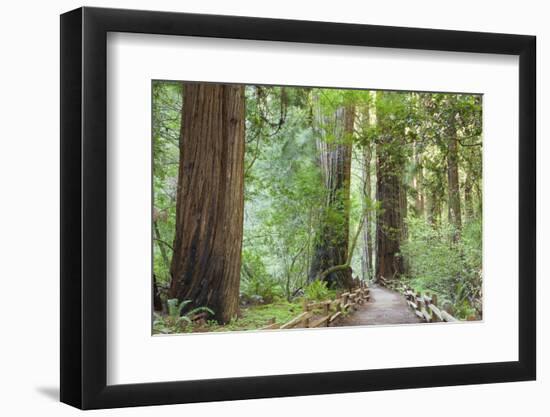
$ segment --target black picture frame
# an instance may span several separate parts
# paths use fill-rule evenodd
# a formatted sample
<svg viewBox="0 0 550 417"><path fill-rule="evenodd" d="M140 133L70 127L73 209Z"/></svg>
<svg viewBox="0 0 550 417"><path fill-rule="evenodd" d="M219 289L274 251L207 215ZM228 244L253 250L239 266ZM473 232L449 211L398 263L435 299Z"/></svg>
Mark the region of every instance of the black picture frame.
<svg viewBox="0 0 550 417"><path fill-rule="evenodd" d="M532 36L439 30L226 16L95 8L83 7L61 15L61 359L61 401L81 409L90 409L320 394L535 380L536 376L536 121L536 38ZM519 290L519 361L507 362L265 376L107 386L107 315L106 311L107 287L107 180L106 41L108 32L122 32L328 44L514 55L519 56Z"/></svg>

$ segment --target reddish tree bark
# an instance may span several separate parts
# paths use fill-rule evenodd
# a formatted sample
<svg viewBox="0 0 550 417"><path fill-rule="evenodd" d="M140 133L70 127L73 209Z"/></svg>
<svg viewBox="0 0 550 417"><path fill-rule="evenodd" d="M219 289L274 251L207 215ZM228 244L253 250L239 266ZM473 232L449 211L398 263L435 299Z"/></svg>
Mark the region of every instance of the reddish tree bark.
<svg viewBox="0 0 550 417"><path fill-rule="evenodd" d="M327 198L324 210L324 218L321 223L317 236L309 276L310 281L314 280L325 271L333 267L345 264L348 258L349 234L349 208L351 169L351 148L350 137L353 133L355 109L351 106L346 108L342 107L335 112L333 121L321 120L319 113L316 117L317 125L316 131L318 135L317 146L319 153L319 163L326 192ZM331 285L345 286L351 279L351 268L347 267L328 274L324 279ZM332 130L331 141L327 137L326 126L330 126Z"/></svg>
<svg viewBox="0 0 550 417"><path fill-rule="evenodd" d="M377 200L380 204L380 209L377 214L376 235L376 279L383 277L389 281L404 272L404 263L400 251L400 243L404 233L404 216L405 204L403 200L403 192L401 179L402 167L402 162L394 146L399 146L390 135L383 135L378 138L377 149Z"/></svg>
<svg viewBox="0 0 550 417"><path fill-rule="evenodd" d="M373 253L371 230L371 212L365 206L365 202L363 202L363 206L365 219L365 224L363 230L363 251L361 260L362 264L363 280L368 280L372 278L372 265ZM363 161L364 165L362 174L363 176L363 199L371 200L371 162L372 154L371 143L364 145L363 154Z"/></svg>
<svg viewBox="0 0 550 417"><path fill-rule="evenodd" d="M181 300L192 300L188 307L207 306L215 312L215 319L225 324L238 314L243 224L244 192L245 95L243 86L216 84L185 84L182 117L176 215L176 230L174 244L174 252L171 264L171 284L169 296Z"/></svg>

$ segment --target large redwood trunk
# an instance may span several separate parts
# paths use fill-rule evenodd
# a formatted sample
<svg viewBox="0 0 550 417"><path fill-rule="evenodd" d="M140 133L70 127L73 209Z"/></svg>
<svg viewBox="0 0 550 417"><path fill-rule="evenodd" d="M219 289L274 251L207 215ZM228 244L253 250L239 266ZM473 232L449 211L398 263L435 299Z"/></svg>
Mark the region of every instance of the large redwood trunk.
<svg viewBox="0 0 550 417"><path fill-rule="evenodd" d="M317 145L322 176L327 195L322 221L316 237L314 252L309 274L309 281L316 279L319 274L331 267L346 264L348 257L349 235L349 208L351 169L351 144L350 137L353 133L354 117L354 107L342 107L337 110L332 121L327 123L326 119L320 122L320 115L316 115L317 125L316 132L318 136ZM351 268L347 268L328 275L325 279L330 286L347 286L351 280ZM330 125L333 131L332 140L328 138L327 131L319 126Z"/></svg>
<svg viewBox="0 0 550 417"><path fill-rule="evenodd" d="M376 235L376 279L383 278L390 280L404 273L404 263L400 251L400 243L404 233L404 210L403 191L401 181L402 166L399 158L394 149L393 138L389 135L383 135L378 139L377 148L377 200L380 204L380 209L377 214Z"/></svg>
<svg viewBox="0 0 550 417"><path fill-rule="evenodd" d="M215 84L185 84L180 143L180 157L178 183L174 253L171 264L171 284L169 296L181 300L192 300L189 307L207 306L215 312L215 319L225 324L238 313L243 223L244 187L245 99L243 86Z"/></svg>

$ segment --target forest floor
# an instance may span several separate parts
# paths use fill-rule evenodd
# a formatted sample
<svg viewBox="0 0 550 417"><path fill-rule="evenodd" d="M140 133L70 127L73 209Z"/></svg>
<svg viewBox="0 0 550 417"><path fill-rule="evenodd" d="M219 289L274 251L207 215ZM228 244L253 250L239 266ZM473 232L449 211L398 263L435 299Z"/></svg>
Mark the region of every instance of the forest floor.
<svg viewBox="0 0 550 417"><path fill-rule="evenodd" d="M299 301L292 303L280 300L273 303L242 308L239 316L226 325L221 325L213 321L181 327L165 315L163 317L163 325L161 329L154 328L153 333L191 333L258 330L269 324L274 322L283 324L287 322L302 312L303 303ZM353 326L382 325L421 323L421 321L408 306L406 300L401 294L375 284L370 287L370 301L356 307L357 310L348 312L340 319L331 324L336 327ZM314 312L313 320L320 317L320 312Z"/></svg>
<svg viewBox="0 0 550 417"><path fill-rule="evenodd" d="M422 322L408 306L404 297L398 293L377 285L370 286L370 301L358 307L358 310L334 324L339 327L344 326L383 325L390 324L397 324L418 323Z"/></svg>

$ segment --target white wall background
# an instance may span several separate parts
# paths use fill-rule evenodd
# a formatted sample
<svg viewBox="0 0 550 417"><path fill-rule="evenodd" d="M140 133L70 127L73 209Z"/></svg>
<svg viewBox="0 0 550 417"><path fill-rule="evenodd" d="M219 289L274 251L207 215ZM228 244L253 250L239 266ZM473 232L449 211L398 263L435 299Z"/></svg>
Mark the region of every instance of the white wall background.
<svg viewBox="0 0 550 417"><path fill-rule="evenodd" d="M0 308L2 326L0 344L0 412L4 415L77 415L77 410L58 403L59 295L59 186L59 14L82 5L78 1L62 0L53 3L35 1L4 2L0 24L0 118L1 122L0 181L3 200L0 206L0 229L2 293ZM541 139L550 133L550 122L542 119L550 104L550 86L541 75L548 72L550 53L550 28L544 2L534 0L482 2L471 0L457 2L427 1L312 1L281 0L266 2L254 0L205 0L189 2L170 0L147 1L143 0L103 1L89 0L85 5L316 20L531 34L537 35L538 39L538 217L539 294L549 294L550 284L545 278L550 272L550 265L543 261L550 248L550 221L540 214L550 210L550 192L545 185L550 179L550 165L541 166L550 154L550 145ZM94 415L156 416L180 414L208 416L270 416L308 414L331 416L347 413L389 415L439 414L448 417L470 415L520 415L539 416L548 415L550 405L544 395L550 390L549 339L550 304L539 296L538 321L538 381L534 382L291 398L98 411Z"/></svg>

